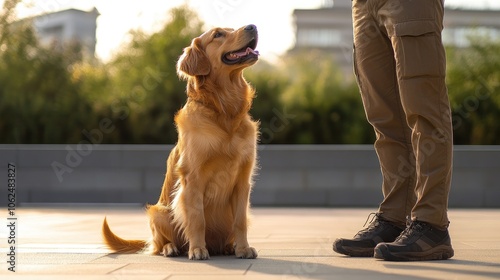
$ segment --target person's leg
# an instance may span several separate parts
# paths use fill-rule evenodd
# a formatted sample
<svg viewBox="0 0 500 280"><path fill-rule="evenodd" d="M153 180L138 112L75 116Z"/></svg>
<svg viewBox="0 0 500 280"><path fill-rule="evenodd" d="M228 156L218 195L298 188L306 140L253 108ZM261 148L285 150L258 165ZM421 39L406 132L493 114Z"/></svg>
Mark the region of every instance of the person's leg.
<svg viewBox="0 0 500 280"><path fill-rule="evenodd" d="M353 8L354 42L354 67L366 114L367 119L374 128L376 135L375 147L379 160L383 178L382 189L384 198L379 207L379 211L385 219L403 226L415 203L416 198L414 193L415 181L415 170L413 150L411 144L411 131L407 123L406 116L401 104L399 88L396 71L396 63L391 42L384 30L373 16L377 7L370 1L354 1Z"/></svg>
<svg viewBox="0 0 500 280"><path fill-rule="evenodd" d="M384 25L391 40L395 55L397 77L401 99L407 122L411 129L411 142L415 156L416 182L415 188L417 200L411 212L411 223L395 241L390 243L379 243L375 249L375 257L387 260L403 261L444 259L451 258L454 254L447 228L449 223L447 215L448 197L451 181L452 157L452 131L450 107L445 82L445 54L441 39L442 24L444 7L441 0L421 0L417 1L405 0L380 0L381 6L377 15L380 24ZM398 13L387 13L386 10L394 10L394 5L399 5Z"/></svg>
<svg viewBox="0 0 500 280"><path fill-rule="evenodd" d="M452 160L452 128L450 107L445 80L446 57L441 38L443 15L443 3L439 0L421 0L417 1L403 0L393 1L387 0L385 5L379 10L379 17L385 26L392 43L395 54L399 90L407 122L411 129L411 141L415 155L416 185L417 200L411 212L411 219L427 222L441 229L447 228L449 222L447 216L448 198L451 182ZM399 13L388 16L384 8L396 2L400 4Z"/></svg>
<svg viewBox="0 0 500 280"><path fill-rule="evenodd" d="M352 256L361 257L373 256L375 246L381 242L392 242L398 237L404 228L406 216L409 215L415 201L414 188L414 168L410 163L413 157L410 138L411 132L407 124L400 101L393 50L389 39L380 28L373 16L373 6L371 1L361 0L353 0L354 51L354 68L361 94L367 118L374 128L377 137L375 147L379 160L383 177L382 188L384 199L379 207L379 211L372 220L367 228L360 231L351 239L339 238L333 244L333 250L338 253Z"/></svg>

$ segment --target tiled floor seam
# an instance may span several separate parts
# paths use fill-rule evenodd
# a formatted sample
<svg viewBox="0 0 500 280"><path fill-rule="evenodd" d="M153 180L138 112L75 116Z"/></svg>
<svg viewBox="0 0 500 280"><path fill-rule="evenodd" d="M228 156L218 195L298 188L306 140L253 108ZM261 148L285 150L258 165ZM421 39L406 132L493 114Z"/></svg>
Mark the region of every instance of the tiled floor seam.
<svg viewBox="0 0 500 280"><path fill-rule="evenodd" d="M112 273L124 268L130 265L129 263L128 263L124 265L111 271L106 273L106 275L111 275Z"/></svg>
<svg viewBox="0 0 500 280"><path fill-rule="evenodd" d="M250 264L243 274L244 275L246 275L253 265L254 264Z"/></svg>

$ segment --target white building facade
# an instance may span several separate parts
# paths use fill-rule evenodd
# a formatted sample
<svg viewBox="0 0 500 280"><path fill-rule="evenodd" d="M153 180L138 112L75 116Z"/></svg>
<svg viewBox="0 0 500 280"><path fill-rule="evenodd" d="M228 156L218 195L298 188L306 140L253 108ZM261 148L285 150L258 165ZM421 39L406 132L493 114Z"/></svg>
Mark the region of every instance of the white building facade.
<svg viewBox="0 0 500 280"><path fill-rule="evenodd" d="M54 45L58 47L63 47L66 43L77 42L81 45L84 56L93 58L95 55L97 19L99 12L95 8L88 12L75 9L71 9L45 14L32 18L34 28L42 45Z"/></svg>

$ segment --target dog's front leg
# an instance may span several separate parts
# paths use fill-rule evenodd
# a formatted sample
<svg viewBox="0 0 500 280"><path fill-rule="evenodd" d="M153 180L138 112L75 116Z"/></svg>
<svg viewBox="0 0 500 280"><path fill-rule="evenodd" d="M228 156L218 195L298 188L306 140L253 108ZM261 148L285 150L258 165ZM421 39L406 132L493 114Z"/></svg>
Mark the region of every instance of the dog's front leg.
<svg viewBox="0 0 500 280"><path fill-rule="evenodd" d="M197 190L195 185L185 187L181 196L182 196L184 217L184 232L189 244L188 258L194 260L204 260L209 259L209 254L206 248L205 235L205 226L204 209L203 194L198 188Z"/></svg>
<svg viewBox="0 0 500 280"><path fill-rule="evenodd" d="M248 219L249 197L251 186L251 177L253 168L253 164L249 163L242 173L235 187L236 188L232 198L232 205L234 221L233 228L236 246L235 247L235 255L239 258L251 259L257 257L257 251L252 247L250 247L247 239Z"/></svg>

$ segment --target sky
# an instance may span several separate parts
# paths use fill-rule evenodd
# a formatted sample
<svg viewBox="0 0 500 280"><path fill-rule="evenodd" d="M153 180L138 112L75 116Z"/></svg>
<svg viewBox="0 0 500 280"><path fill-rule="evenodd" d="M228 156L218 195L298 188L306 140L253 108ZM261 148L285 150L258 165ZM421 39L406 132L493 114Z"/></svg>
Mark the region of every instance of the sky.
<svg viewBox="0 0 500 280"><path fill-rule="evenodd" d="M285 52L293 46L294 40L293 9L313 9L321 6L324 0L184 0L104 0L25 0L18 6L18 16L23 17L41 14L48 12L74 8L89 11L96 7L100 14L98 18L96 35L97 39L96 56L104 61L108 60L128 38L128 31L132 29L141 29L147 32L155 32L167 21L168 11L172 8L186 3L196 11L208 29L212 27L228 27L237 28L249 24L257 25L259 32L259 42L258 49L262 57L271 61ZM452 7L467 7L500 9L500 0L445 0L445 5Z"/></svg>

